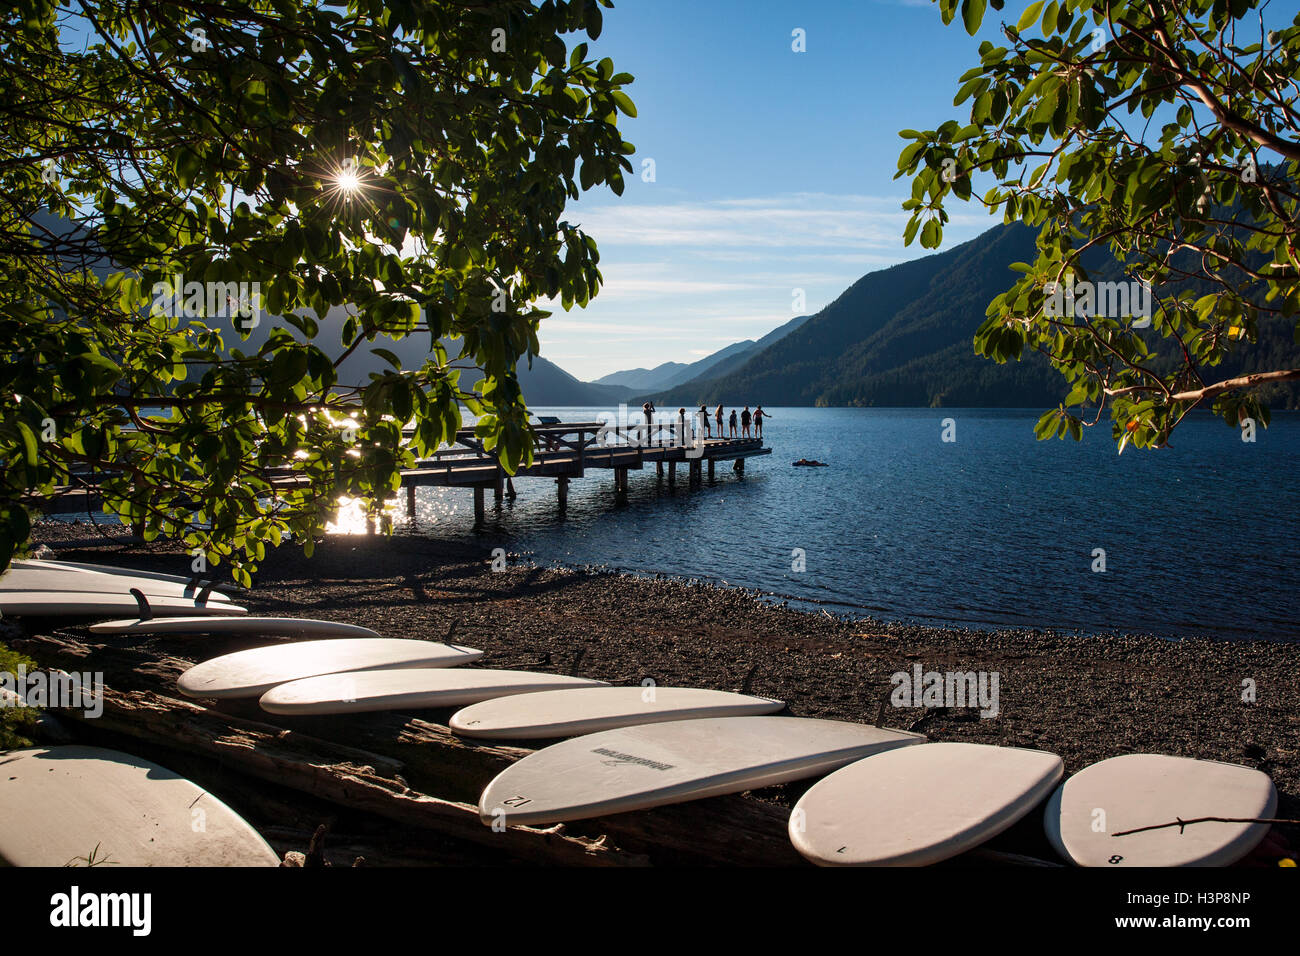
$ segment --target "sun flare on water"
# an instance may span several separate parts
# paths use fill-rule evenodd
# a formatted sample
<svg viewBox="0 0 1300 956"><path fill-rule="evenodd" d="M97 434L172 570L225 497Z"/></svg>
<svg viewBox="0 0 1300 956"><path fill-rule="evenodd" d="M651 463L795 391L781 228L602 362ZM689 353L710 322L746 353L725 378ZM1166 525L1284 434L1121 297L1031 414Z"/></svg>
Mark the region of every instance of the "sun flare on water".
<svg viewBox="0 0 1300 956"><path fill-rule="evenodd" d="M395 498L385 502L383 513L371 519L360 499L343 495L338 502L338 510L332 521L328 522L325 530L327 534L365 534L382 530L381 523L386 520L394 526L404 524L404 517Z"/></svg>

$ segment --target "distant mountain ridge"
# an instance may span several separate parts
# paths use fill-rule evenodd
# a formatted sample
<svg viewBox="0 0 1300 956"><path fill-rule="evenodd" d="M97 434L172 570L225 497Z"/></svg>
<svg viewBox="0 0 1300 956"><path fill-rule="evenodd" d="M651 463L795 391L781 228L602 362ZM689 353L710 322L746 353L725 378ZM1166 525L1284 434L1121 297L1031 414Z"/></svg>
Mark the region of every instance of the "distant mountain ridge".
<svg viewBox="0 0 1300 956"><path fill-rule="evenodd" d="M633 369L614 372L595 380L592 384L620 386L641 392L647 392L670 388L705 376L716 377L741 365L746 357L752 356L806 322L812 316L798 316L757 340L745 340L731 344L693 363L666 362L652 369Z"/></svg>

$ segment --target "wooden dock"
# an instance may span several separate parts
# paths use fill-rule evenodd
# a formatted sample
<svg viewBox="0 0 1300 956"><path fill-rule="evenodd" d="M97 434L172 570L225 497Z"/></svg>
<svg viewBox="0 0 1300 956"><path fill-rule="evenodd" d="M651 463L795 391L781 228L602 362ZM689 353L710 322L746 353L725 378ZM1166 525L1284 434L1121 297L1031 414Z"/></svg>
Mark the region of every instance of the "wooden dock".
<svg viewBox="0 0 1300 956"><path fill-rule="evenodd" d="M666 476L670 487L676 484L678 464L686 466L688 483L701 485L706 469L708 478L713 481L717 462L731 460L734 473L743 476L745 458L771 454L760 439L706 439L693 444L690 438L683 440L678 428L668 423L616 425L594 422L544 424L536 427L537 438L532 465L519 468L513 478L554 478L561 510L566 507L568 482L585 476L588 469L612 470L615 501L626 501L629 471L642 471L648 463L655 466L658 478ZM463 429L456 434L456 444L402 472L402 484L406 491L408 515L414 513L415 489L424 485L474 488L476 521L484 518L486 490L491 489L499 502L508 494L512 481L491 453L484 450L472 429Z"/></svg>
<svg viewBox="0 0 1300 956"><path fill-rule="evenodd" d="M486 450L472 428L458 430L453 443L401 472L407 515L414 516L416 489L422 486L472 488L476 522L484 521L487 490L491 490L497 503L514 495L513 480L544 477L555 481L560 510L566 509L569 481L586 476L588 470L612 470L615 502L626 503L629 473L654 465L658 479L666 477L670 487L676 485L678 465L685 466L690 487L702 485L705 474L714 481L717 462L731 462L734 474L743 477L746 458L771 454L759 438L709 438L696 441L691 435L683 436L676 422L634 423L593 422L547 423L534 427L537 436L532 465L522 466L510 477L492 452ZM31 503L48 513L70 514L91 510L101 504L92 487L66 486L50 500ZM279 478L287 487L295 481L288 469L282 469Z"/></svg>

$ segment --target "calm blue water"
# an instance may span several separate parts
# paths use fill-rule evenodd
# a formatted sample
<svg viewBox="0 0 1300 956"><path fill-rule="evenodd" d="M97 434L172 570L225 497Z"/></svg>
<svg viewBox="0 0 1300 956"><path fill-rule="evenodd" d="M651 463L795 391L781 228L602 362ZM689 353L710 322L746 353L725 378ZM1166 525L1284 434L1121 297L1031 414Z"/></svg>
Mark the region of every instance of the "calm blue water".
<svg viewBox="0 0 1300 956"><path fill-rule="evenodd" d="M1117 453L1107 431L1086 435L1083 442L1037 442L1031 432L1038 410L776 409L765 433L772 456L750 459L743 481L720 462L716 484L688 491L683 471L675 492L657 482L653 468L631 474L628 505L615 505L610 471L595 471L571 484L567 517L559 519L552 479L521 479L516 500L490 512L484 530L473 531L471 491L420 488L414 532L469 540L489 552L500 545L543 563L605 566L727 582L882 619L981 626L1014 625L1072 629L1300 639L1294 598L1300 516L1300 414L1278 413L1253 445L1241 442L1239 432L1209 417L1184 421L1166 451ZM568 421L595 419L595 409L539 409ZM829 469L792 468L790 462L803 456L829 462ZM957 442L941 442L941 420L955 418ZM806 571L792 571L792 551L805 552ZM1097 548L1105 550L1105 574L1092 571Z"/></svg>
<svg viewBox="0 0 1300 956"><path fill-rule="evenodd" d="M482 549L485 561L498 546L544 564L597 565L641 573L663 573L753 588L837 612L922 623L987 627L1011 625L1100 633L1114 631L1300 640L1294 585L1300 560L1300 413L1278 413L1253 444L1209 415L1183 421L1169 450L1117 454L1107 428L1075 441L1037 442L1031 431L1039 410L776 408L764 434L773 455L750 459L742 481L720 462L715 483L688 490L684 467L674 491L652 469L631 473L627 505L614 503L612 471L596 470L571 483L567 516L559 516L553 479L520 479L517 499L490 510L484 528L474 529L471 490L419 488L415 522L394 505L396 532L435 535ZM594 421L605 408L542 408L534 411L569 421ZM338 529L364 533L364 518L343 512ZM941 442L942 420L955 419L957 442ZM790 462L803 457L829 462L829 468L793 468ZM1096 548L1105 550L1105 573L1093 572ZM793 570L795 548L803 550L805 570Z"/></svg>

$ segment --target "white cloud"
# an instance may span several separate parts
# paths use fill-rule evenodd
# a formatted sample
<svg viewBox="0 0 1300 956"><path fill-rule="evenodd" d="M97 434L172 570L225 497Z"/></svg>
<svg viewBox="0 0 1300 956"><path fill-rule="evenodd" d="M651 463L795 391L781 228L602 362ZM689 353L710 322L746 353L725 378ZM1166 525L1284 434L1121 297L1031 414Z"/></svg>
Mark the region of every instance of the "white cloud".
<svg viewBox="0 0 1300 956"><path fill-rule="evenodd" d="M684 200L665 191L660 203L577 204L569 216L600 243L604 282L598 296L584 309L563 310L557 302L538 303L555 314L541 323L542 353L581 378L591 379L616 368L657 365L665 361L690 361L736 341L758 338L793 318L792 289L805 291L803 314L816 313L866 273L932 253L903 245L901 236L907 219L899 196L841 195L811 192L705 201ZM995 224L978 210L952 216L946 229L945 249L972 237Z"/></svg>
<svg viewBox="0 0 1300 956"><path fill-rule="evenodd" d="M909 214L900 209L901 198L795 192L784 196L657 204L624 203L583 208L574 217L585 231L603 245L672 246L701 246L724 254L743 255L735 250L760 250L828 248L842 250L898 250ZM979 216L960 214L952 216L949 229L984 221Z"/></svg>

